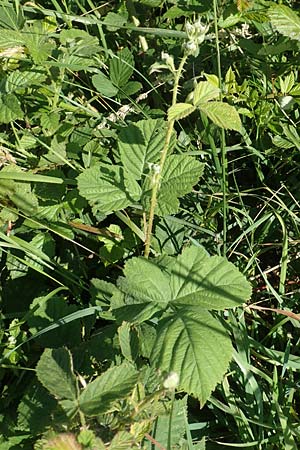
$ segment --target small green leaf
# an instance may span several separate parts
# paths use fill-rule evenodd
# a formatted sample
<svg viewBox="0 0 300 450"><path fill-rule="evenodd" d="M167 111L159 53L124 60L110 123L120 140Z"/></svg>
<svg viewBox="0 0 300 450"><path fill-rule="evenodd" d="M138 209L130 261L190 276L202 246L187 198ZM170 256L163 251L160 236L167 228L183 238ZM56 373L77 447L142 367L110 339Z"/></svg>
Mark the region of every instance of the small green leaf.
<svg viewBox="0 0 300 450"><path fill-rule="evenodd" d="M157 338L152 351L151 362L161 370L169 372L176 372L179 376L179 384L182 389L189 394L197 397L202 405L206 402L218 382L220 382L229 364L232 354L232 348L230 339L222 325L215 319L211 315L208 311L189 307L185 307L171 313L166 316L159 322L157 332Z"/></svg>
<svg viewBox="0 0 300 450"><path fill-rule="evenodd" d="M287 6L283 5L275 5L270 7L268 14L270 18L272 26L279 32L284 35L292 39L300 41L300 18L297 13Z"/></svg>
<svg viewBox="0 0 300 450"><path fill-rule="evenodd" d="M113 84L119 88L123 87L127 83L133 72L134 64L134 60L132 54L128 48L124 48L116 54L110 62L110 78Z"/></svg>
<svg viewBox="0 0 300 450"><path fill-rule="evenodd" d="M114 85L108 78L108 77L101 72L99 72L99 73L92 76L92 82L94 86L97 90L102 95L110 98L115 96L118 92L118 88L114 86Z"/></svg>
<svg viewBox="0 0 300 450"><path fill-rule="evenodd" d="M196 110L195 106L192 105L188 103L177 103L169 108L168 111L168 121L175 120L179 120L185 117L186 117Z"/></svg>
<svg viewBox="0 0 300 450"><path fill-rule="evenodd" d="M82 412L88 416L95 416L109 411L115 401L117 401L129 395L138 379L138 372L132 366L127 363L124 363L119 366L113 367L109 369L92 382L88 384L79 397L79 405Z"/></svg>
<svg viewBox="0 0 300 450"><path fill-rule="evenodd" d="M11 72L7 78L6 83L6 91L10 93L32 86L39 86L45 81L46 77L44 73L32 70L33 71L22 71L16 70Z"/></svg>
<svg viewBox="0 0 300 450"><path fill-rule="evenodd" d="M131 326L127 321L123 321L122 325L118 329L118 336L121 349L123 356L130 362L134 362L138 355L139 348L138 343L138 339L136 331Z"/></svg>
<svg viewBox="0 0 300 450"><path fill-rule="evenodd" d="M215 102L201 103L199 105L199 109L206 114L213 123L222 128L235 130L241 132L242 128L241 120L237 111L234 107L226 103L214 101Z"/></svg>
<svg viewBox="0 0 300 450"><path fill-rule="evenodd" d="M0 123L2 123L6 124L12 121L23 118L23 112L21 108L20 103L17 97L13 94L8 94L4 95L0 95Z"/></svg>
<svg viewBox="0 0 300 450"><path fill-rule="evenodd" d="M72 358L70 352L64 348L60 348L58 349L45 349L37 365L36 370L37 376L42 385L53 395L60 399L76 400L77 396L77 390L76 379L73 372Z"/></svg>

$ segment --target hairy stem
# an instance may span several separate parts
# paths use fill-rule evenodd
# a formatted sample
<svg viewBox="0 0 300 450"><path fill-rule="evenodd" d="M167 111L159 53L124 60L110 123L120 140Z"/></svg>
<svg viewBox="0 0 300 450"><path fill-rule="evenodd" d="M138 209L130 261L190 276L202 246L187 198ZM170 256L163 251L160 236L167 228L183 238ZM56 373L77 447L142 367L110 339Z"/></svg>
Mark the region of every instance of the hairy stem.
<svg viewBox="0 0 300 450"><path fill-rule="evenodd" d="M157 197L159 192L161 177L163 169L167 156L170 142L174 126L175 121L173 119L168 121L168 124L166 136L159 164L159 171L153 175L152 183L153 183L151 199L150 206L149 215L146 232L145 241L145 250L144 255L147 259L149 256L151 243L151 239L154 219L156 205L157 203ZM178 92L179 85L179 81L183 71L184 66L189 55L184 55L175 74L172 101L172 106L176 104Z"/></svg>

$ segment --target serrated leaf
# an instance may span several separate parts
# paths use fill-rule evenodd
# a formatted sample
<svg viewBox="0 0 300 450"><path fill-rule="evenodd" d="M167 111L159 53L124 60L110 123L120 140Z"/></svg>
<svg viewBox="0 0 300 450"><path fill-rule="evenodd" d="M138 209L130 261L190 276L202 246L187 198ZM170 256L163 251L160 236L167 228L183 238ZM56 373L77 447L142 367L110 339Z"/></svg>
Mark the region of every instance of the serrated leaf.
<svg viewBox="0 0 300 450"><path fill-rule="evenodd" d="M175 120L179 120L185 117L186 117L196 110L195 106L192 105L188 103L177 103L169 108L168 111L168 121Z"/></svg>
<svg viewBox="0 0 300 450"><path fill-rule="evenodd" d="M119 366L113 367L109 369L90 383L87 386L80 395L79 400L79 405L82 412L88 416L93 416L104 413L110 410L114 402L119 400L129 395L138 379L138 373L134 368L134 367L126 363L124 363Z"/></svg>
<svg viewBox="0 0 300 450"><path fill-rule="evenodd" d="M116 54L110 62L110 79L114 85L120 88L126 84L131 76L133 72L134 64L134 60L132 54L128 48L124 48Z"/></svg>
<svg viewBox="0 0 300 450"><path fill-rule="evenodd" d="M268 12L271 22L272 26L279 32L284 35L292 39L300 41L300 18L297 13L287 6L283 5L277 5L271 7Z"/></svg>
<svg viewBox="0 0 300 450"><path fill-rule="evenodd" d="M12 92L32 86L40 85L44 82L46 78L45 74L41 72L29 71L22 71L16 70L11 72L7 78L5 87L7 92L11 93Z"/></svg>
<svg viewBox="0 0 300 450"><path fill-rule="evenodd" d="M10 122L18 119L22 119L24 114L21 108L20 103L17 97L13 94L8 94L4 95L0 95L0 123L2 123L6 124Z"/></svg>
<svg viewBox="0 0 300 450"><path fill-rule="evenodd" d="M177 257L176 262L172 270L171 281L171 291L172 301L177 305L192 305L207 309L221 310L225 308L232 308L240 305L251 297L251 285L232 263L228 262L225 258L217 256L210 257L203 248L193 246L186 249Z"/></svg>
<svg viewBox="0 0 300 450"><path fill-rule="evenodd" d="M123 168L118 166L109 166L105 164L101 165L96 165L83 171L77 178L78 182L78 188L81 196L85 198L96 210L104 214L108 214L114 211L126 208L128 206L134 202L126 190Z"/></svg>
<svg viewBox="0 0 300 450"><path fill-rule="evenodd" d="M162 306L167 304L171 298L168 275L161 270L153 261L140 257L136 257L130 259L126 264L124 270L125 278L121 278L119 281L119 286L122 291L137 299L136 302L140 303L147 302L157 302L162 303Z"/></svg>
<svg viewBox="0 0 300 450"><path fill-rule="evenodd" d="M118 336L121 350L124 357L130 362L134 362L138 355L139 348L137 335L136 330L131 327L130 323L123 321L122 325L118 329Z"/></svg>
<svg viewBox="0 0 300 450"><path fill-rule="evenodd" d="M184 398L174 401L172 408L172 415L170 418L170 414L163 414L159 415L152 433L153 438L163 447L167 448L169 441L172 449L178 448L177 446L184 435L186 430L186 426L185 424L187 413L187 395ZM149 442L146 448L152 450L152 444ZM169 431L170 419L171 421L171 428ZM158 450L157 448L154 450Z"/></svg>
<svg viewBox="0 0 300 450"><path fill-rule="evenodd" d="M118 92L118 88L114 86L114 84L110 81L106 75L101 72L99 72L99 73L92 76L92 82L94 86L100 94L109 98L114 97Z"/></svg>
<svg viewBox="0 0 300 450"><path fill-rule="evenodd" d="M76 379L73 370L72 358L70 352L65 348L60 348L56 349L45 349L36 367L36 373L39 380L44 387L55 397L61 399L76 400L77 396L77 390Z"/></svg>
<svg viewBox="0 0 300 450"><path fill-rule="evenodd" d="M132 124L120 131L118 143L121 161L126 170L137 180L141 179L145 171L150 163L159 163L160 155L164 145L166 129L166 122L161 119L148 119Z"/></svg>
<svg viewBox="0 0 300 450"><path fill-rule="evenodd" d="M157 332L157 337L151 357L151 362L161 370L169 372L176 372L179 376L180 381L179 386L186 392L197 397L202 405L206 402L218 382L220 382L229 364L232 354L232 348L230 339L222 325L205 310L200 311L196 308L186 307L169 314L159 322Z"/></svg>
<svg viewBox="0 0 300 450"><path fill-rule="evenodd" d="M238 113L236 109L231 105L222 102L212 101L213 102L203 103L199 104L199 109L206 114L213 123L222 128L235 130L240 132L242 130L242 126L240 118Z"/></svg>
<svg viewBox="0 0 300 450"><path fill-rule="evenodd" d="M208 81L202 81L197 84L197 85L194 91L193 96L193 104L198 107L200 103L205 103L211 100L218 98L220 94L220 89L212 83Z"/></svg>

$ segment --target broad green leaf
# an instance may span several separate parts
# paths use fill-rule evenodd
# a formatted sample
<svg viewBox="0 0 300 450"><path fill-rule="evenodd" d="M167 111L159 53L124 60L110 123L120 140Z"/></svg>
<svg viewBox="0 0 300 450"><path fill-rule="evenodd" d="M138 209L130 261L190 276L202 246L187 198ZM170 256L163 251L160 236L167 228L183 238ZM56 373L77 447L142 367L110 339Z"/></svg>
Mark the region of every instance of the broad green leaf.
<svg viewBox="0 0 300 450"><path fill-rule="evenodd" d="M21 55L23 51L21 47L24 43L23 37L21 32L16 30L5 30L5 32L2 31L0 34L0 46L1 50L4 49L8 49L12 52L11 56L13 56L17 54ZM0 56L4 56L7 57L7 53L3 55Z"/></svg>
<svg viewBox="0 0 300 450"><path fill-rule="evenodd" d="M161 215L169 215L178 211L179 203L177 198L189 193L198 182L203 173L204 165L198 161L193 157L185 155L171 155L166 161L162 174L162 178L158 197L158 201L156 209L156 214Z"/></svg>
<svg viewBox="0 0 300 450"><path fill-rule="evenodd" d="M101 72L98 73L92 76L92 82L94 86L97 90L102 95L110 98L115 96L118 92L118 88L114 86L114 84L110 81L106 75Z"/></svg>
<svg viewBox="0 0 300 450"><path fill-rule="evenodd" d="M120 88L126 84L133 73L134 64L134 60L132 54L128 48L124 48L120 51L115 55L114 55L110 62L110 78L114 85Z"/></svg>
<svg viewBox="0 0 300 450"><path fill-rule="evenodd" d="M122 27L126 24L127 20L123 15L117 14L113 12L108 12L104 19L104 23L109 31L115 31Z"/></svg>
<svg viewBox="0 0 300 450"><path fill-rule="evenodd" d="M193 104L198 107L200 103L205 103L211 100L218 98L220 94L220 89L212 83L208 81L200 81L197 85L193 93Z"/></svg>
<svg viewBox="0 0 300 450"><path fill-rule="evenodd" d="M284 35L292 39L300 41L300 18L297 13L287 6L283 5L276 5L269 8L268 14L270 18L272 26L279 32Z"/></svg>
<svg viewBox="0 0 300 450"><path fill-rule="evenodd" d="M180 381L179 386L186 392L197 397L202 405L206 402L217 383L221 381L230 361L232 354L232 348L230 339L222 325L207 311L189 307L185 307L171 313L166 316L159 322L157 332L157 337L151 357L151 361L158 369L170 372L176 372L179 376Z"/></svg>
<svg viewBox="0 0 300 450"><path fill-rule="evenodd" d="M0 95L0 123L2 123L6 124L12 121L14 121L18 119L22 119L24 114L21 108L18 98L13 94Z"/></svg>
<svg viewBox="0 0 300 450"><path fill-rule="evenodd" d="M119 92L120 98L126 98L135 94L140 90L141 90L143 86L140 82L134 81L129 81Z"/></svg>
<svg viewBox="0 0 300 450"><path fill-rule="evenodd" d="M83 171L77 178L78 182L78 188L81 196L88 200L92 207L93 206L95 211L99 211L104 214L108 214L114 211L126 208L128 206L134 201L126 190L123 167L115 166L104 165L96 165Z"/></svg>
<svg viewBox="0 0 300 450"><path fill-rule="evenodd" d="M240 132L242 128L241 120L237 111L234 107L226 103L214 101L206 103L199 103L199 109L206 114L213 123L222 128L235 130Z"/></svg>
<svg viewBox="0 0 300 450"><path fill-rule="evenodd" d="M76 379L73 370L72 358L70 352L65 348L60 348L56 349L45 349L37 365L36 370L37 376L42 385L55 397L61 399L76 400L77 396L77 390Z"/></svg>
<svg viewBox="0 0 300 450"><path fill-rule="evenodd" d="M136 257L130 259L126 264L124 270L125 278L120 278L119 282L119 286L122 291L130 295L136 301L133 303L154 302L162 303L162 306L171 300L169 281L169 276L161 270L157 264L153 261L142 257Z"/></svg>
<svg viewBox="0 0 300 450"><path fill-rule="evenodd" d="M130 433L126 431L118 431L114 437L109 447L109 450L126 450L134 448L135 441L133 435Z"/></svg>
<svg viewBox="0 0 300 450"><path fill-rule="evenodd" d="M175 120L179 120L185 117L186 117L196 110L195 106L192 105L188 103L177 103L169 108L168 111L168 121Z"/></svg>
<svg viewBox="0 0 300 450"><path fill-rule="evenodd" d="M90 383L87 386L80 395L79 400L79 406L82 412L88 416L95 416L109 411L115 401L117 401L129 395L138 379L138 373L135 368L127 363L124 363L119 366L113 367L109 369Z"/></svg>
<svg viewBox="0 0 300 450"><path fill-rule="evenodd" d="M29 431L34 434L39 434L52 425L53 427L53 412L57 406L57 402L43 386L35 379L33 383L27 388L24 395L21 400L18 407L18 420L17 424L19 430Z"/></svg>
<svg viewBox="0 0 300 450"><path fill-rule="evenodd" d="M121 161L126 170L137 180L140 180L150 164L159 162L161 152L164 145L166 129L166 122L161 119L150 119L146 120L143 120L123 128L119 135L118 145Z"/></svg>
<svg viewBox="0 0 300 450"><path fill-rule="evenodd" d="M115 318L118 323L122 323L124 320L134 324L140 324L152 318L156 313L162 309L162 304L157 302L153 302L136 303L128 304L124 306L118 307L113 307L112 310L113 317Z"/></svg>
<svg viewBox="0 0 300 450"><path fill-rule="evenodd" d="M228 262L225 258L217 256L210 257L203 248L193 246L186 249L177 257L176 262L172 269L171 282L171 295L174 303L181 306L189 305L198 306L201 308L219 310L238 306L249 299L251 295L251 285L232 263Z"/></svg>

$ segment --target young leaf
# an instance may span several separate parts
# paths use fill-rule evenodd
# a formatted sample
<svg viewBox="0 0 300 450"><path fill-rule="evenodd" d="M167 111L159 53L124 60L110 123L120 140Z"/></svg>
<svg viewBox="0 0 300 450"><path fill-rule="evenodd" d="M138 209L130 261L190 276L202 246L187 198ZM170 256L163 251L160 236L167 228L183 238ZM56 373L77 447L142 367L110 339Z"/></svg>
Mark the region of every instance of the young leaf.
<svg viewBox="0 0 300 450"><path fill-rule="evenodd" d="M228 366L232 353L231 341L224 328L208 311L190 307L186 307L179 310L176 310L163 318L158 324L157 337L151 357L151 362L161 370L176 372L179 376L180 381L179 385L186 392L197 397L202 405L206 402L215 386L222 378Z"/></svg>
<svg viewBox="0 0 300 450"><path fill-rule="evenodd" d="M221 310L225 308L231 308L240 305L251 297L251 285L232 263L228 262L225 258L217 256L210 257L203 248L193 246L184 250L181 255L177 256L176 263L172 269L171 282L172 300L175 304L183 306L188 305L198 306L207 309Z"/></svg>
<svg viewBox="0 0 300 450"><path fill-rule="evenodd" d="M242 128L241 120L237 111L234 107L226 103L214 101L210 102L204 103L199 103L199 109L206 114L213 123L222 128L235 130L240 132Z"/></svg>
<svg viewBox="0 0 300 450"><path fill-rule="evenodd" d="M160 154L163 148L164 144L166 129L166 124L164 120L160 119L148 119L131 124L120 132L118 144L121 161L126 170L137 180L140 180L148 167L149 163L158 163L160 158Z"/></svg>
<svg viewBox="0 0 300 450"><path fill-rule="evenodd" d="M114 211L125 208L134 202L132 198L131 200L129 193L126 191L123 168L116 166L111 166L104 164L100 165L96 165L83 171L78 177L78 188L81 196L87 199L91 205L98 211L104 214L108 214Z"/></svg>
<svg viewBox="0 0 300 450"><path fill-rule="evenodd" d="M45 349L37 365L36 370L37 376L42 385L54 396L60 399L76 400L77 396L77 390L76 379L73 370L72 358L70 352L65 348L61 348L57 349Z"/></svg>
<svg viewBox="0 0 300 450"><path fill-rule="evenodd" d="M294 39L300 41L300 18L297 13L287 6L283 5L274 5L276 6L271 6L268 12L269 18L270 16L272 26L279 32L285 36L289 37L290 39Z"/></svg>
<svg viewBox="0 0 300 450"><path fill-rule="evenodd" d="M94 86L97 90L102 95L110 98L115 96L118 92L118 88L114 86L112 82L110 81L106 75L101 72L98 73L92 76L92 82Z"/></svg>
<svg viewBox="0 0 300 450"><path fill-rule="evenodd" d="M175 120L179 120L185 117L186 117L196 110L195 106L192 105L188 103L177 103L169 108L168 111L168 121Z"/></svg>
<svg viewBox="0 0 300 450"><path fill-rule="evenodd" d="M127 363L124 363L119 366L116 366L109 369L90 383L87 386L81 394L79 398L79 405L82 412L88 416L93 416L104 413L110 409L115 401L119 400L127 396L132 390L138 379L138 372L132 366Z"/></svg>

